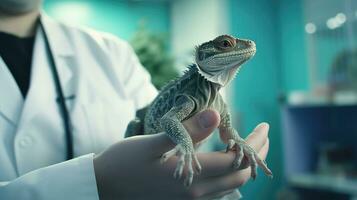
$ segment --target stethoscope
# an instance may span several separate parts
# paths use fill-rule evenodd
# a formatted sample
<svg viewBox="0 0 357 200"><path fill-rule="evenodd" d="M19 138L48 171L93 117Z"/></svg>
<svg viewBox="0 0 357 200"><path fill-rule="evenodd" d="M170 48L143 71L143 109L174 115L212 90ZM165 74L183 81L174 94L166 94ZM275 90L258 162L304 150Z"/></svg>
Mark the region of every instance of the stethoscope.
<svg viewBox="0 0 357 200"><path fill-rule="evenodd" d="M63 125L65 132L66 142L67 156L67 160L72 159L73 157L73 144L72 125L70 115L67 108L59 76L57 69L55 60L54 56L52 52L51 46L47 36L45 28L43 25L41 18L40 17L39 22L39 23L41 30L43 34L45 44L48 54L49 62L53 77L56 91L58 96L57 103L58 101L61 117L62 117Z"/></svg>

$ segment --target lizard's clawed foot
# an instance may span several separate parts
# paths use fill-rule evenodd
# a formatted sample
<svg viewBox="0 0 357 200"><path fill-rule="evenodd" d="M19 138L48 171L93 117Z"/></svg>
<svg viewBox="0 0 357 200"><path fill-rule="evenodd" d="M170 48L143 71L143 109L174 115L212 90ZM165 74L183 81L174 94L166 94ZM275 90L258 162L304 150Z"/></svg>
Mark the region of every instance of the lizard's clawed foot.
<svg viewBox="0 0 357 200"><path fill-rule="evenodd" d="M201 171L201 167L196 155L195 156L193 148L184 148L182 145L178 144L175 148L169 151L162 155L160 162L162 163L166 162L169 158L175 155L177 155L179 159L174 173L174 178L179 180L182 176L185 165L187 166L187 175L185 178L184 183L186 187L188 187L192 184L194 172L193 169L193 164L198 175Z"/></svg>
<svg viewBox="0 0 357 200"><path fill-rule="evenodd" d="M229 139L228 142L227 151L233 148L236 148L236 157L233 163L233 167L237 170L240 166L244 156L246 156L248 160L249 164L251 168L251 176L254 180L255 179L257 175L257 170L258 166L262 168L265 174L271 178L273 177L273 175L271 171L267 166L266 162L260 158L253 148L248 145L242 138L236 140L232 139Z"/></svg>

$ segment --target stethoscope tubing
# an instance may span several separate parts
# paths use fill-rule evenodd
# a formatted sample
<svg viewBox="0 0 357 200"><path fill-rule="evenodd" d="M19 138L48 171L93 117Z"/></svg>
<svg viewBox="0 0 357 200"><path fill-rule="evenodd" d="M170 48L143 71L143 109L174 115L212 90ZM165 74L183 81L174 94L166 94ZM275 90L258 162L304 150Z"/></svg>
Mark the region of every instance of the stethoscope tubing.
<svg viewBox="0 0 357 200"><path fill-rule="evenodd" d="M64 131L65 131L66 145L66 150L67 152L66 159L69 160L73 158L73 138L72 127L71 118L66 105L66 101L65 98L61 84L59 75L57 70L56 63L49 40L47 36L46 30L44 26L43 25L41 18L40 17L39 24L43 34L45 44L48 54L49 62L54 81L56 90L58 97L58 101L60 112L62 118Z"/></svg>

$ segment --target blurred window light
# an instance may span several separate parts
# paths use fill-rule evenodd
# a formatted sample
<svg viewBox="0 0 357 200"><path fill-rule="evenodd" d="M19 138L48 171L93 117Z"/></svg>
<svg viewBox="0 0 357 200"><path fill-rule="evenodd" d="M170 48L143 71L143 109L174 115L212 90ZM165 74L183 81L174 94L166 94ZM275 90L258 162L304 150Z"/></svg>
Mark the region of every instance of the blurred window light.
<svg viewBox="0 0 357 200"><path fill-rule="evenodd" d="M91 11L91 7L85 2L63 2L59 3L56 3L50 10L54 17L64 22L72 24L81 24L86 23L90 19Z"/></svg>
<svg viewBox="0 0 357 200"><path fill-rule="evenodd" d="M357 9L355 12L355 16L357 17Z"/></svg>
<svg viewBox="0 0 357 200"><path fill-rule="evenodd" d="M345 23L347 19L345 14L343 13L338 13L335 17L329 18L326 23L327 27L330 29L335 29L339 27Z"/></svg>
<svg viewBox="0 0 357 200"><path fill-rule="evenodd" d="M335 18L329 18L326 23L327 27L330 29L334 29L338 27L339 25L337 21L336 22Z"/></svg>
<svg viewBox="0 0 357 200"><path fill-rule="evenodd" d="M316 32L316 25L313 23L307 23L305 26L305 30L308 34L312 34Z"/></svg>
<svg viewBox="0 0 357 200"><path fill-rule="evenodd" d="M336 21L341 24L345 23L346 21L346 15L343 13L338 13L335 18L336 18Z"/></svg>

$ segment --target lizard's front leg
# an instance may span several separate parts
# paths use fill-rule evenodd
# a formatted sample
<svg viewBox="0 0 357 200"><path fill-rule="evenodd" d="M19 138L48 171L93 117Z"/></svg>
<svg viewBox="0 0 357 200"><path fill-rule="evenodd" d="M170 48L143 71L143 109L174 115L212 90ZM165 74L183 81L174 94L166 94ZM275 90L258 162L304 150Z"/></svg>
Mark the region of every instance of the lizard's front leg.
<svg viewBox="0 0 357 200"><path fill-rule="evenodd" d="M238 169L244 156L248 158L249 163L251 167L251 176L254 180L255 179L257 175L257 167L260 166L267 176L272 177L273 175L271 171L267 166L266 162L260 158L253 148L248 145L244 139L240 137L237 131L232 127L231 122L230 115L228 112L224 112L224 113L221 117L221 122L219 128L219 129L221 136L224 135L228 138L228 142L227 151L233 148L236 148L236 157L233 163L233 167L237 169Z"/></svg>
<svg viewBox="0 0 357 200"><path fill-rule="evenodd" d="M193 164L198 174L201 170L201 167L195 154L192 140L190 136L184 127L182 121L192 112L195 107L195 104L193 100L186 96L183 96L178 99L173 107L161 118L160 122L162 127L173 142L177 144L175 148L165 153L161 158L161 162L167 161L170 157L174 155L178 155L179 159L174 173L174 177L178 179L182 176L183 168L187 165L188 169L188 173L186 178L184 182L186 186L190 186L192 183L194 173L193 168Z"/></svg>

